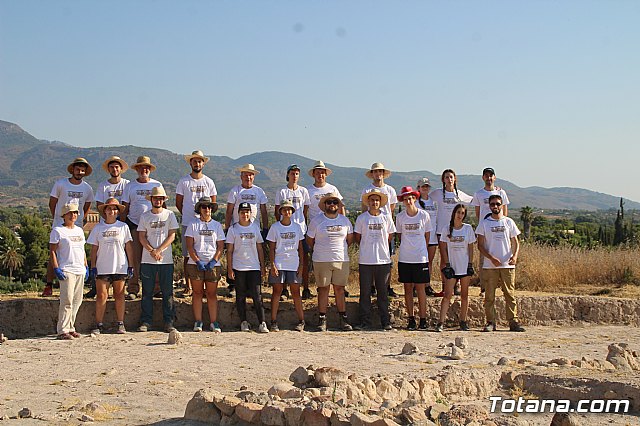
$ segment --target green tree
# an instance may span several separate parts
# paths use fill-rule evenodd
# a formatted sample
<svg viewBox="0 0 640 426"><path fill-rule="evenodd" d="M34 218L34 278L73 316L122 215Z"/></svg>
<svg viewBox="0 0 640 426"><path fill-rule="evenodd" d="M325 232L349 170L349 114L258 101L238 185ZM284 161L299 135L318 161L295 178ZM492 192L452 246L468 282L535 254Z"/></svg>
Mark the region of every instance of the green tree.
<svg viewBox="0 0 640 426"><path fill-rule="evenodd" d="M9 270L9 277L10 281L13 281L13 272L18 269L21 268L24 262L24 256L20 252L18 248L14 246L4 246L0 251L0 263L4 268Z"/></svg>
<svg viewBox="0 0 640 426"><path fill-rule="evenodd" d="M529 206L523 206L520 211L520 217L523 223L523 227L524 237L525 240L529 240L530 236L531 228L531 224L533 217L533 208Z"/></svg>
<svg viewBox="0 0 640 426"><path fill-rule="evenodd" d="M46 264L49 254L48 246L49 236L49 230L48 226L44 225L40 217L34 214L27 214L22 217L20 228L18 232L25 246L25 256L23 269L24 271L24 278L37 278L46 275Z"/></svg>

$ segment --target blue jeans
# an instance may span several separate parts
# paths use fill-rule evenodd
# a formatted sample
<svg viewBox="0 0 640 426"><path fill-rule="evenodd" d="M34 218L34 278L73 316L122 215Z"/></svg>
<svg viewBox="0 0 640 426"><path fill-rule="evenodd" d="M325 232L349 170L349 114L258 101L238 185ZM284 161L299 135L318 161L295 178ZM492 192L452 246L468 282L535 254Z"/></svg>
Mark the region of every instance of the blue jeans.
<svg viewBox="0 0 640 426"><path fill-rule="evenodd" d="M163 318L164 324L173 323L175 315L175 311L173 295L173 278L174 264L148 264L142 263L140 269L140 273L142 282L141 323L146 323L151 325L153 321L153 297L156 279L157 276L162 294Z"/></svg>

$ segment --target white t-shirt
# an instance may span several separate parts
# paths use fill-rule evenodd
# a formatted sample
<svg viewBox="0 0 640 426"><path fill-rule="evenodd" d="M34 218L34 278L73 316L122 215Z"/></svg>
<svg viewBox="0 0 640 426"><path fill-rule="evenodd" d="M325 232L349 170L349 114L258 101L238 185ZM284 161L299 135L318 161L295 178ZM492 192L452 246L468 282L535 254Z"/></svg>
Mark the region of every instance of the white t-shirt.
<svg viewBox="0 0 640 426"><path fill-rule="evenodd" d="M238 223L236 223L229 228L227 232L227 236L226 240L228 245L233 244L232 265L234 270L242 271L261 270L260 265L257 244L264 242L261 233L260 227L253 221L249 226L243 226Z"/></svg>
<svg viewBox="0 0 640 426"><path fill-rule="evenodd" d="M450 238L448 235L448 228L441 236L441 241L447 243L447 250L449 262L451 266L454 270L456 275L466 275L469 261L469 245L474 243L477 240L475 234L471 225L464 223L461 229L454 229Z"/></svg>
<svg viewBox="0 0 640 426"><path fill-rule="evenodd" d="M298 252L299 242L305 238L304 233L298 224L292 221L290 225L286 226L279 222L275 222L270 228L267 236L267 240L276 243L275 257L274 262L278 270L287 271L297 271L300 261Z"/></svg>
<svg viewBox="0 0 640 426"><path fill-rule="evenodd" d="M401 234L401 243L399 249L399 254L398 261L405 263L427 263L428 259L427 242L425 238L425 234L432 231L432 224L429 215L426 211L418 209L417 214L411 218L405 209L396 216L396 228L398 233Z"/></svg>
<svg viewBox="0 0 640 426"><path fill-rule="evenodd" d="M484 262L482 267L486 269L511 268L515 268L515 265L509 265L508 262L512 255L511 244L511 238L516 237L521 233L513 219L503 216L500 220L496 220L490 217L481 221L476 230L476 235L483 235L485 238L485 249L490 253L501 261L501 265L497 267L493 265L490 259L485 257Z"/></svg>
<svg viewBox="0 0 640 426"><path fill-rule="evenodd" d="M453 210L457 204L463 204L467 205L471 203L473 197L470 196L462 191L458 190L458 193L454 192L444 191L444 200L443 197L443 190L439 188L432 191L429 195L429 197L437 206L436 233L441 234L447 231L443 230L449 227Z"/></svg>
<svg viewBox="0 0 640 426"><path fill-rule="evenodd" d="M509 205L509 200L505 191L501 189L495 189L491 191L487 191L486 189L482 188L475 193L472 200L471 205L480 207L480 212L479 221L483 220L487 214L490 214L491 212L489 205L489 197L492 195L498 195L502 197L502 205Z"/></svg>
<svg viewBox="0 0 640 426"><path fill-rule="evenodd" d="M142 214L137 228L138 232L146 231L146 238L150 245L155 248L159 247L167 238L170 230L175 230L179 227L175 215L171 210L163 209L159 214L155 214L150 210ZM162 259L158 261L146 250L142 250L142 256L141 263L150 264L173 264L172 248L169 245L162 253Z"/></svg>
<svg viewBox="0 0 640 426"><path fill-rule="evenodd" d="M120 202L122 202L124 191L127 185L130 181L127 179L121 178L118 183L113 184L108 181L104 181L98 185L97 190L95 196L95 201L101 203L105 203L107 199L112 198L116 198Z"/></svg>
<svg viewBox="0 0 640 426"><path fill-rule="evenodd" d="M336 218L329 218L324 213L315 217L310 223L307 235L315 240L314 243L312 259L315 262L344 262L349 261L348 251L347 236L353 233L353 228L348 218L339 213Z"/></svg>
<svg viewBox="0 0 640 426"><path fill-rule="evenodd" d="M79 211L75 224L81 228L83 224L84 212L83 208L85 203L94 201L94 195L93 190L90 185L83 180L77 185L71 183L67 177L56 181L49 195L58 199L53 220L53 226L62 226L64 221L60 214L65 204L78 204Z"/></svg>
<svg viewBox="0 0 640 426"><path fill-rule="evenodd" d="M112 224L107 224L102 222L95 225L88 238L87 242L98 247L97 254L96 265L91 265L97 268L98 275L117 274L127 274L128 260L126 255L125 246L127 242L132 241L132 237L128 225L119 221Z"/></svg>
<svg viewBox="0 0 640 426"><path fill-rule="evenodd" d="M131 181L125 188L121 201L129 204L128 219L135 224L139 224L140 219L142 214L151 210L151 202L146 199L146 196L150 196L154 187L162 187L162 184L158 181L154 179L150 179L149 182L141 183L136 180Z"/></svg>
<svg viewBox="0 0 640 426"><path fill-rule="evenodd" d="M183 203L181 223L183 227L187 227L198 219L198 215L194 211L195 204L203 197L208 196L210 197L217 196L217 192L216 187L212 179L206 176L199 179L195 179L189 174L180 179L176 187L176 194L183 196Z"/></svg>
<svg viewBox="0 0 640 426"><path fill-rule="evenodd" d="M194 240L194 249L199 259L207 263L213 259L217 251L217 242L226 240L225 235L221 224L218 222L212 219L208 222L206 222L198 218L197 220L191 223L187 229L185 235L187 237L192 237ZM195 264L195 261L189 256L188 264Z"/></svg>
<svg viewBox="0 0 640 426"><path fill-rule="evenodd" d="M366 192L370 192L371 190L376 189L387 195L388 201L386 205L380 207L381 213L387 215L392 221L393 217L391 210L391 204L397 204L398 202L396 192L394 188L387 184L385 184L381 187L374 186L372 182L366 187L362 191L360 200L362 203L363 196Z"/></svg>
<svg viewBox="0 0 640 426"><path fill-rule="evenodd" d="M437 224L437 207L431 198L425 200L421 198L416 201L416 206L420 209L426 211L429 215L431 221L432 227L430 234L429 244L438 244L436 228ZM421 200L424 205L424 208L420 203Z"/></svg>
<svg viewBox="0 0 640 426"><path fill-rule="evenodd" d="M325 195L331 193L335 193L342 200L343 198L339 191L335 186L325 182L325 185L319 188L314 185L313 184L307 187L310 199L310 204L308 214L309 221L316 216L323 213L318 204L321 198Z"/></svg>
<svg viewBox="0 0 640 426"><path fill-rule="evenodd" d="M298 224L305 234L307 227L304 215L304 206L310 206L310 199L308 191L305 187L299 186L295 190L285 187L279 190L276 195L275 204L277 206L281 204L283 200L287 200L292 201L295 211L292 217L292 221Z"/></svg>
<svg viewBox="0 0 640 426"><path fill-rule="evenodd" d="M54 226L50 234L49 244L58 244L56 251L56 255L58 263L58 267L65 272L72 273L78 275L84 275L86 271L85 261L86 257L84 248L85 242L85 236L82 228L74 225L73 229L62 226Z"/></svg>
<svg viewBox="0 0 640 426"><path fill-rule="evenodd" d="M381 214L373 216L368 212L363 212L356 220L354 231L361 235L360 247L359 264L370 265L378 265L391 263L389 248L389 235L396 232L395 224L385 215Z"/></svg>
<svg viewBox="0 0 640 426"><path fill-rule="evenodd" d="M267 198L265 192L259 187L254 185L250 188L245 188L241 185L237 185L231 189L228 195L227 203L234 204L232 224L239 222L238 209L240 203L245 202L249 203L251 206L251 221L253 222L260 223L260 205L267 203Z"/></svg>

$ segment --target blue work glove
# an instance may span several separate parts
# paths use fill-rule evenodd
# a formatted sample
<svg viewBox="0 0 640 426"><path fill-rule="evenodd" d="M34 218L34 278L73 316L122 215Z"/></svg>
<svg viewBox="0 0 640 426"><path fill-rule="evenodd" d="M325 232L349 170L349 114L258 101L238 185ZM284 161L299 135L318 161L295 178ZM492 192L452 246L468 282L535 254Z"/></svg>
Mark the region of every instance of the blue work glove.
<svg viewBox="0 0 640 426"><path fill-rule="evenodd" d="M472 264L470 263L469 262L467 270L467 274L468 276L472 276L475 275L475 271Z"/></svg>
<svg viewBox="0 0 640 426"><path fill-rule="evenodd" d="M66 280L67 278L63 271L59 268L54 268L54 272L58 280L63 281L61 280Z"/></svg>
<svg viewBox="0 0 640 426"><path fill-rule="evenodd" d="M95 268L91 268L89 272L89 279L95 279L98 273L97 268L93 267Z"/></svg>
<svg viewBox="0 0 640 426"><path fill-rule="evenodd" d="M198 260L197 262L196 260L197 269L200 271L206 271L207 269L207 265L204 261Z"/></svg>
<svg viewBox="0 0 640 426"><path fill-rule="evenodd" d="M221 266L220 262L219 262L214 259L213 259L208 263L207 264L207 270L212 271L215 267L220 266Z"/></svg>
<svg viewBox="0 0 640 426"><path fill-rule="evenodd" d="M130 265L127 269L127 278L132 278L134 273L134 268L131 266Z"/></svg>
<svg viewBox="0 0 640 426"><path fill-rule="evenodd" d="M87 265L85 268L85 277L84 281L87 282L89 280L90 274L90 269Z"/></svg>

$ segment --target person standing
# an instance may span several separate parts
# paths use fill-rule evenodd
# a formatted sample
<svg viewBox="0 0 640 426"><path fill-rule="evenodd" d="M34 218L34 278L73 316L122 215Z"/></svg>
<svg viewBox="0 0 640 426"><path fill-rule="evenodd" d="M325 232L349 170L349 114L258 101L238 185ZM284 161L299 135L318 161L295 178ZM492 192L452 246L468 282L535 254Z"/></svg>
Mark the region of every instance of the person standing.
<svg viewBox="0 0 640 426"><path fill-rule="evenodd" d="M342 209L342 202L337 193L330 193L323 196L318 203L320 208L324 213L316 216L310 223L306 240L313 251L312 257L318 294L319 331L327 331L327 323L326 316L328 308L330 287L333 288L339 319L339 326L342 331L353 331L352 327L348 320L346 311L345 288L348 282L350 267L348 248L353 242L353 229L350 220L338 212Z"/></svg>
<svg viewBox="0 0 640 426"><path fill-rule="evenodd" d="M152 209L151 203L148 198L151 195L154 188L162 188L162 184L158 181L150 177L150 174L156 170L156 166L152 164L149 156L139 156L136 162L131 167L137 172L138 176L135 180L127 184L123 192L122 202L125 207L124 212L120 215L121 221L126 222L129 227L133 240L132 244L134 257L133 261L134 275L128 280L127 293L126 299L135 300L138 296L140 289L139 279L140 275L140 266L143 250L137 229L142 214Z"/></svg>
<svg viewBox="0 0 640 426"><path fill-rule="evenodd" d="M391 259L389 249L389 243L392 239L396 230L394 223L385 215L381 211L381 207L387 204L388 200L387 195L378 189L373 189L363 196L363 200L368 206L368 211L363 212L356 220L354 232L355 241L360 245L359 269L360 283L360 296L359 303L361 323L359 329L364 330L370 330L372 326L371 319L372 312L371 299L371 290L373 284L377 290L377 304L382 328L387 331L392 329L389 312L389 301L387 291L387 287L391 270Z"/></svg>
<svg viewBox="0 0 640 426"><path fill-rule="evenodd" d="M60 213L65 205L72 204L77 204L79 207L78 215L76 216L75 223L78 227L82 228L87 213L94 199L94 194L93 190L89 184L83 180L86 177L90 176L92 172L92 168L86 159L79 157L73 160L66 168L71 177L57 180L54 185L50 193L49 204L49 209L53 219L52 228L63 224L63 219ZM50 261L47 266L46 284L41 296L52 296L53 280L55 276Z"/></svg>
<svg viewBox="0 0 640 426"><path fill-rule="evenodd" d="M60 283L60 302L58 315L57 330L58 339L65 340L70 340L81 337L75 330L75 320L82 301L82 296L84 280L88 278L89 272L84 248L85 240L83 229L76 224L80 209L77 203L61 205L59 209L59 217L63 220L62 224L54 226L50 235L49 245L50 263L53 270Z"/></svg>
<svg viewBox="0 0 640 426"><path fill-rule="evenodd" d="M127 331L124 324L125 306L125 297L124 293L125 279L133 274L133 269L129 260L133 258L133 251L131 243L132 239L129 228L125 223L117 220L119 214L124 211L124 205L120 204L116 198L109 198L97 208L103 220L96 224L89 236L87 241L91 246L90 258L92 267L89 275L95 280L97 296L95 307L95 313L96 325L92 333L99 334L103 332L105 328L103 322L108 294L108 287L112 284L117 320L117 334L123 334Z"/></svg>
<svg viewBox="0 0 640 426"><path fill-rule="evenodd" d="M518 237L520 232L512 218L504 216L502 196L493 194L489 198L489 204L491 211L491 215L480 222L476 230L479 251L485 257L482 266L484 270L483 275L485 279L485 293L484 306L487 322L482 331L489 331L496 330L495 307L495 294L496 288L500 287L505 297L507 318L509 322L510 331L521 332L525 331L518 321L517 306L515 295L515 271L520 247Z"/></svg>
<svg viewBox="0 0 640 426"><path fill-rule="evenodd" d="M175 315L173 293L173 276L174 266L171 245L175 238L175 234L178 224L174 213L170 210L163 207L168 197L163 187L159 186L153 188L151 194L146 198L151 202L152 208L140 216L138 227L139 240L144 250L141 257L140 274L142 281L142 301L141 305L142 311L138 331L143 332L147 331L151 326L153 318L153 300L155 284L157 279L162 295L163 318L165 331L169 332L175 329L173 323Z"/></svg>
<svg viewBox="0 0 640 426"><path fill-rule="evenodd" d="M181 215L181 238L183 262L183 266L185 273L185 283L183 296L190 296L192 287L189 276L186 272L189 261L189 254L186 241L186 233L192 223L198 219L195 210L195 206L202 197L210 197L211 214L215 213L218 207L217 202L217 192L215 184L212 179L203 174L203 169L210 159L199 150L195 150L189 155L185 155L184 158L191 168L191 172L180 179L177 184L176 189L176 207Z"/></svg>
<svg viewBox="0 0 640 426"><path fill-rule="evenodd" d="M421 194L416 203L416 206L422 210L426 211L429 215L432 226L430 237L427 248L428 252L428 261L429 265L433 265L433 262L438 245L438 239L436 230L437 212L437 206L429 196L431 189L430 181L426 176L417 181L416 187ZM436 293L430 283L428 283L425 290L427 296L438 297L442 297L445 293L442 291Z"/></svg>

